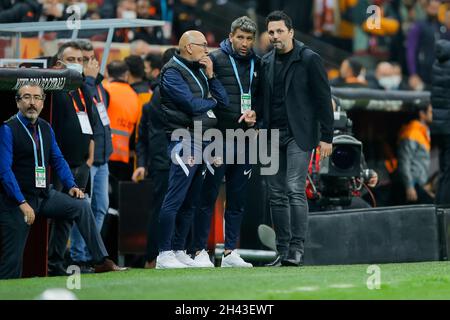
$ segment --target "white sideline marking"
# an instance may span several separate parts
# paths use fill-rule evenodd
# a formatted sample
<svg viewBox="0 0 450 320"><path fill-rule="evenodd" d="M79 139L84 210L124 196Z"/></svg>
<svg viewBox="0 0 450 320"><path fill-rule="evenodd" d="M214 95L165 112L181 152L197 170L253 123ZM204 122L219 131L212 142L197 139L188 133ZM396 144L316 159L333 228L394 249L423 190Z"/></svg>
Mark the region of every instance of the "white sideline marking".
<svg viewBox="0 0 450 320"><path fill-rule="evenodd" d="M329 288L344 289L350 288L354 288L356 286L352 284L333 284L329 286Z"/></svg>
<svg viewBox="0 0 450 320"><path fill-rule="evenodd" d="M303 287L298 287L290 289L284 290L271 290L268 292L275 293L282 293L282 294L298 292L309 292L316 291L320 289L318 286L307 286Z"/></svg>

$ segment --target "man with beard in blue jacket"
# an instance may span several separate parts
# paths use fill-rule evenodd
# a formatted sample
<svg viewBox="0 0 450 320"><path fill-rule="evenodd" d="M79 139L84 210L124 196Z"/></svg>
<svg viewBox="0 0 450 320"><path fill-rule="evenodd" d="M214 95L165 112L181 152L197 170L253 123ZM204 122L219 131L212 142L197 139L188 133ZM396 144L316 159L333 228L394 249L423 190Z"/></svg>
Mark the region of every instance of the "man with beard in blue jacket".
<svg viewBox="0 0 450 320"><path fill-rule="evenodd" d="M206 250L211 221L211 217L222 181L225 175L226 183L225 238L225 248L221 263L221 267L252 267L252 264L245 262L235 250L238 242L247 194L246 190L251 174L251 166L249 162L248 145L236 145L232 136L230 141L223 141L224 148L223 159L228 159L227 153L233 152L233 163L227 163L218 158L215 162L214 173L207 171L203 185L201 201L197 209L194 227L194 248L196 252L195 260L199 260L213 268ZM216 75L224 87L229 98L229 105L218 105L215 110L218 122L217 126L225 138L226 129L240 129L245 130L255 125L256 113L252 110L255 104L259 59L252 49L257 28L256 23L244 15L232 22L229 38L222 42L219 49L210 54Z"/></svg>

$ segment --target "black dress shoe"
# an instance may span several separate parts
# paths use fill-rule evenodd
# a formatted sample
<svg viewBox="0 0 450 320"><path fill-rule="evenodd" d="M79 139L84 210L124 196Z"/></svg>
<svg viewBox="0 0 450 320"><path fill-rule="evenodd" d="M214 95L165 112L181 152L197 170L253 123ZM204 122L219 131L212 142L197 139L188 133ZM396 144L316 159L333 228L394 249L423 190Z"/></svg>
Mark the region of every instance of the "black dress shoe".
<svg viewBox="0 0 450 320"><path fill-rule="evenodd" d="M54 266L49 266L48 271L48 275L49 277L60 276L67 276L69 275L67 272L62 266L58 265L52 265Z"/></svg>
<svg viewBox="0 0 450 320"><path fill-rule="evenodd" d="M290 251L287 258L286 259L281 261L281 264L284 266L302 266L303 264L303 255L301 252L297 251Z"/></svg>

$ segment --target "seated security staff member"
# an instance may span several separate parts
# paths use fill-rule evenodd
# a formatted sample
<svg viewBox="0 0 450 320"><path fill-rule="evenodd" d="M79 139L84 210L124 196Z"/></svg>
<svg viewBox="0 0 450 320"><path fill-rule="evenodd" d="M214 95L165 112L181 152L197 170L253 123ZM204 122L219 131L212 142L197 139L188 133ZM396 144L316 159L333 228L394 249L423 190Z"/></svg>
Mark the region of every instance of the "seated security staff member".
<svg viewBox="0 0 450 320"><path fill-rule="evenodd" d="M20 88L16 95L16 101L19 112L0 127L0 216L1 240L0 279L20 278L22 270L23 254L29 230L34 221L37 214L57 220L72 220L76 222L96 264L95 268L96 272L118 271L125 269L120 268L107 258L108 254L95 224L94 218L88 201L83 200L84 194L75 184L73 176L55 141L55 137L53 131L48 123L38 117L43 108L43 103L45 96L41 87L32 83L27 83ZM61 180L65 188L69 190L68 195L49 188L49 165Z"/></svg>

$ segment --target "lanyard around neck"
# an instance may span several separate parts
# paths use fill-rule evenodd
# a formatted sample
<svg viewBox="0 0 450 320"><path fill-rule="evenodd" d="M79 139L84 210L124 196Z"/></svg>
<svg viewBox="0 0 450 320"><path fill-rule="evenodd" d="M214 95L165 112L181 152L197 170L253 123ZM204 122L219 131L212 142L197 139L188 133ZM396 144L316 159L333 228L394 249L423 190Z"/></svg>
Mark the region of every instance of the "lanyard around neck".
<svg viewBox="0 0 450 320"><path fill-rule="evenodd" d="M36 167L39 167L38 160L37 149L36 144L34 139L30 133L28 129L25 125L21 120L18 114L17 117L17 118L21 124L24 128L31 140L32 141L34 154L35 164ZM40 149L41 153L42 167L45 167L44 155L44 151L42 137L41 129L40 129L39 125L36 124L38 128L39 137Z"/></svg>
<svg viewBox="0 0 450 320"><path fill-rule="evenodd" d="M241 95L245 94L244 93L242 85L240 79L235 60L234 59L230 54L229 57L229 58L231 62L235 75L237 81L241 92ZM255 65L254 67L254 59L251 59L250 77L249 88L249 89L247 94L251 94L252 81L253 79Z"/></svg>
<svg viewBox="0 0 450 320"><path fill-rule="evenodd" d="M105 100L103 96L99 85L97 85L97 90L99 101L97 101L95 97L93 99L95 104L100 103L98 102L103 103L104 103L104 99Z"/></svg>
<svg viewBox="0 0 450 320"><path fill-rule="evenodd" d="M192 71L191 69L190 69L182 62L176 57L173 57L174 61L182 67L191 74L191 75L197 83L201 90L202 94L202 98L205 98L204 90L199 80ZM203 77L205 78L207 87L209 92L209 87L208 80L206 76L201 69L199 70Z"/></svg>
<svg viewBox="0 0 450 320"><path fill-rule="evenodd" d="M81 102L81 103L83 106L84 110L80 112L87 112L86 102L85 101L84 96L81 90L79 88L78 90L79 94ZM72 99L74 107L76 111L76 113L79 113L80 111L80 109L76 101L76 100L72 94L71 92L70 95Z"/></svg>

